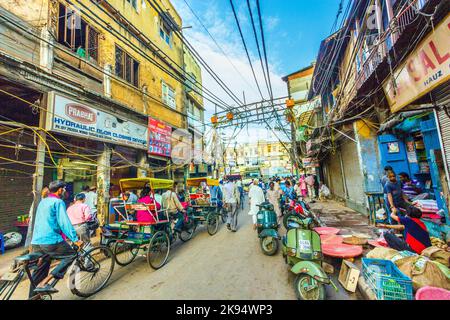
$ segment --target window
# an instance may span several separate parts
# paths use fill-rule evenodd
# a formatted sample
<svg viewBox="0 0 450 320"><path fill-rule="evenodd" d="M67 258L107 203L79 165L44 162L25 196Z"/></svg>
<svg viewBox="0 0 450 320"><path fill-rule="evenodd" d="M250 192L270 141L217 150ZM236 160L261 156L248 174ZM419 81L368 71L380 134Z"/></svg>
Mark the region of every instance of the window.
<svg viewBox="0 0 450 320"><path fill-rule="evenodd" d="M128 54L120 48L121 47L116 46L115 51L115 74L126 81L137 87L139 86L139 63Z"/></svg>
<svg viewBox="0 0 450 320"><path fill-rule="evenodd" d="M98 42L99 33L76 13L73 9L68 8L61 3L59 4L58 25L58 42L66 46L76 53L81 57L94 61L98 61L98 52L99 40Z"/></svg>
<svg viewBox="0 0 450 320"><path fill-rule="evenodd" d="M128 4L129 2L137 11L137 0L127 0Z"/></svg>
<svg viewBox="0 0 450 320"><path fill-rule="evenodd" d="M172 88L163 81L162 82L162 102L174 109L176 109L176 105L175 92L173 88Z"/></svg>
<svg viewBox="0 0 450 320"><path fill-rule="evenodd" d="M161 17L160 20L160 36L170 47L171 45L171 30L167 23Z"/></svg>

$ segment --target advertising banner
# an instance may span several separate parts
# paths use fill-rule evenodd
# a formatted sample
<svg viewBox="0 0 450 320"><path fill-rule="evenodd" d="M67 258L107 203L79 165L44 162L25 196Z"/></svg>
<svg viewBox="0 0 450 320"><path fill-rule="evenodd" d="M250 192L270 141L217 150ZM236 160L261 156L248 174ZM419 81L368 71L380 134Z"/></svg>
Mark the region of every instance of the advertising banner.
<svg viewBox="0 0 450 320"><path fill-rule="evenodd" d="M118 117L110 113L99 110L83 104L74 100L61 96L51 91L49 95L48 115L47 118L46 129L52 131L94 140L102 141L147 150L147 140L148 132L146 126Z"/></svg>
<svg viewBox="0 0 450 320"><path fill-rule="evenodd" d="M172 128L164 123L155 119L149 117L149 123L148 128L149 132L148 151L149 154L154 155L166 157L171 158L171 140Z"/></svg>
<svg viewBox="0 0 450 320"><path fill-rule="evenodd" d="M425 39L408 57L403 65L394 72L395 83L391 76L385 82L383 86L392 112L395 113L450 79L450 49L449 45L450 31L450 15L448 15Z"/></svg>

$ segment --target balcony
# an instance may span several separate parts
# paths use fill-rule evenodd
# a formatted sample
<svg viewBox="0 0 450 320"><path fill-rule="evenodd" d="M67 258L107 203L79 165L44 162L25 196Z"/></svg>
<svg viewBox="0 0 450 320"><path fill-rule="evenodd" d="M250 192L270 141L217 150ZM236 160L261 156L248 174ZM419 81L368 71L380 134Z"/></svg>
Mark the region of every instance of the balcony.
<svg viewBox="0 0 450 320"><path fill-rule="evenodd" d="M378 35L373 45L369 50L367 55L362 55L363 62L361 66L357 67L356 90L359 90L364 83L369 79L377 68L383 61L386 57L389 50L393 47L409 25L413 24L418 17L419 13L418 12L431 0L415 0L404 2L401 6L394 11L394 17L390 20L388 29L383 33Z"/></svg>

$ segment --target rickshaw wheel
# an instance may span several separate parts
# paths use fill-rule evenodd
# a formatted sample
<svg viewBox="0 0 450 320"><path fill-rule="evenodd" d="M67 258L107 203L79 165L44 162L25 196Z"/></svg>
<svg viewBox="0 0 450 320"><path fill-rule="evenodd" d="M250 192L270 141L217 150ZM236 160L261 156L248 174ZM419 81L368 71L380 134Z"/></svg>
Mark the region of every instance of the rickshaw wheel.
<svg viewBox="0 0 450 320"><path fill-rule="evenodd" d="M151 268L157 270L161 268L166 264L170 251L170 242L168 234L165 232L159 231L154 235L150 241L147 252L147 261Z"/></svg>
<svg viewBox="0 0 450 320"><path fill-rule="evenodd" d="M180 234L179 233L180 239L181 241L186 242L192 239L193 235L195 232L195 224L191 229L187 230L182 230Z"/></svg>
<svg viewBox="0 0 450 320"><path fill-rule="evenodd" d="M207 228L208 234L212 236L216 234L218 232L219 222L219 216L214 213L210 213L212 214L209 214L206 220L207 220Z"/></svg>
<svg viewBox="0 0 450 320"><path fill-rule="evenodd" d="M221 217L222 223L226 223L228 218L228 212L223 208L222 208L220 213Z"/></svg>
<svg viewBox="0 0 450 320"><path fill-rule="evenodd" d="M116 242L114 245L113 250L116 263L123 267L128 265L134 261L139 252L139 246L134 244L131 244L123 242Z"/></svg>
<svg viewBox="0 0 450 320"><path fill-rule="evenodd" d="M299 274L295 281L295 289L296 295L299 300L325 300L325 289L324 285L316 280L310 276L306 274ZM315 285L316 287L312 289L308 290L307 289L310 285Z"/></svg>

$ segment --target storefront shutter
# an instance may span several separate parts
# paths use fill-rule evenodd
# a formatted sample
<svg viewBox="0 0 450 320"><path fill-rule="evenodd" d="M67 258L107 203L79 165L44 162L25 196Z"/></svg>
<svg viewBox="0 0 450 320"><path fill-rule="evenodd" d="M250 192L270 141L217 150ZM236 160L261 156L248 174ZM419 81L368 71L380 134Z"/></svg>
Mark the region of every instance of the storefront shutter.
<svg viewBox="0 0 450 320"><path fill-rule="evenodd" d="M447 83L434 91L432 95L434 100L439 107L441 107L437 114L444 152L445 158L447 165L447 172L450 172L450 82Z"/></svg>

